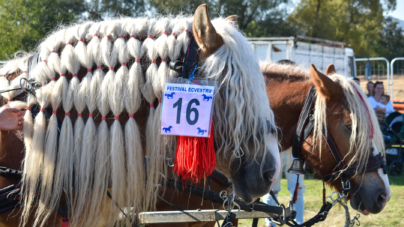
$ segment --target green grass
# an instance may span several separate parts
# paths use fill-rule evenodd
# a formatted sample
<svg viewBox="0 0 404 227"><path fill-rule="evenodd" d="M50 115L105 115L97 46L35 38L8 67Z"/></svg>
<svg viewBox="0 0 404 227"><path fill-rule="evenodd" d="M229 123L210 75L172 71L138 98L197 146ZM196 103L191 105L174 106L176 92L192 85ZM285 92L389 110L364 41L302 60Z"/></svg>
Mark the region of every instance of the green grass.
<svg viewBox="0 0 404 227"><path fill-rule="evenodd" d="M367 216L361 214L359 219L362 227L365 226L404 226L404 174L401 176L389 177L392 195L390 200L382 212L378 214L371 214ZM305 213L304 217L306 221L317 214L322 204L322 182L318 180L305 179L304 183L306 186L306 192L304 196L305 204ZM331 209L330 213L325 221L314 226L325 226L329 227L336 226L340 227L345 225L345 216L343 207L337 205ZM282 190L280 193L279 198L279 202L287 205L290 199L286 184L287 184L286 180L282 178L281 185ZM244 227L251 226L252 222L251 218L243 220L239 220L239 226ZM265 227L265 220L260 218L258 226ZM354 210L353 210L349 205L351 218L358 213ZM327 187L327 196L333 191Z"/></svg>

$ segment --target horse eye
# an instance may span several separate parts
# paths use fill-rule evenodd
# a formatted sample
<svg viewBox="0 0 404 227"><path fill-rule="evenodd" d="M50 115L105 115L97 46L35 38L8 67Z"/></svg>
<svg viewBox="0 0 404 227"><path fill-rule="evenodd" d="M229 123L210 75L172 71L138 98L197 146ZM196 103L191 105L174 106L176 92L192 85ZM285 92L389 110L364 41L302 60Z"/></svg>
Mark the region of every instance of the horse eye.
<svg viewBox="0 0 404 227"><path fill-rule="evenodd" d="M345 126L348 130L352 131L352 124L348 124L350 125L345 125Z"/></svg>

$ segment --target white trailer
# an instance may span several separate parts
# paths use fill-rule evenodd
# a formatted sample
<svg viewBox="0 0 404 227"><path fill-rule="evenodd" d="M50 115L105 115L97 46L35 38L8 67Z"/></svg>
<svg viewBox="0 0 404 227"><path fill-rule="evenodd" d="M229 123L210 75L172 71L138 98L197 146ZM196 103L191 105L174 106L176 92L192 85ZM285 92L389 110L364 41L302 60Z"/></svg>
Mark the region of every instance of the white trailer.
<svg viewBox="0 0 404 227"><path fill-rule="evenodd" d="M308 68L313 63L320 71L325 72L326 67L330 64L333 63L338 73L351 77L356 77L356 69L355 58L353 49L345 47L346 43L304 36L298 36L294 37L277 37L255 38L247 38L256 55L261 61L268 61L275 62L286 59Z"/></svg>

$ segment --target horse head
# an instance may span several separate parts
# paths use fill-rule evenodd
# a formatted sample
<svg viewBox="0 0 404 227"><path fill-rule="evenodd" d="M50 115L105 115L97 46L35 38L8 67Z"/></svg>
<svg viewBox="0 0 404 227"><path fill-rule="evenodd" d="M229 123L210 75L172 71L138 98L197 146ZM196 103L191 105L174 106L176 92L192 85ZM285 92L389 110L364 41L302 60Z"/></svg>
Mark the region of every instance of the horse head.
<svg viewBox="0 0 404 227"><path fill-rule="evenodd" d="M372 165L376 161L380 161L384 152L383 138L374 112L361 88L353 81L336 73L332 64L326 70L327 76L320 72L312 65L310 75L317 93L314 109L314 131L303 144L302 154L307 162L307 168L319 178L328 179L330 185L341 191L342 185L340 178L346 172L351 183L349 194L351 206L364 214L373 213L380 213L390 198L390 187L386 172L381 168L382 162L377 165ZM329 152L330 148L326 140L327 134L331 136L338 152ZM340 154L340 159L332 156Z"/></svg>
<svg viewBox="0 0 404 227"><path fill-rule="evenodd" d="M210 20L206 5L201 5L195 12L193 27L193 33L200 50L200 62L201 68L199 76L215 80L220 83L215 100L213 118L214 123L217 170L223 173L232 182L235 193L247 202L252 202L254 197L259 197L268 192L279 170L279 156L276 135L270 133L267 122L270 122L270 127L274 127L274 119L266 93L262 73L254 55L245 39L231 21L220 19ZM223 108L224 103L227 107Z"/></svg>

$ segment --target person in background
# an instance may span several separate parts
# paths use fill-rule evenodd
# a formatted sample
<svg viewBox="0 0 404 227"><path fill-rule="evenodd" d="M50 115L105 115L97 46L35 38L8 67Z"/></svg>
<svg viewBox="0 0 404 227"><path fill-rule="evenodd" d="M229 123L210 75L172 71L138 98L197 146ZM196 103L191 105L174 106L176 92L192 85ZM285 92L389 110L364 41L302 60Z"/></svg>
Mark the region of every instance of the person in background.
<svg viewBox="0 0 404 227"><path fill-rule="evenodd" d="M367 84L367 90L368 92L367 97L373 96L374 87L374 83L371 81L370 80Z"/></svg>
<svg viewBox="0 0 404 227"><path fill-rule="evenodd" d="M376 109L376 114L379 120L381 121L385 121L385 118L390 114L396 111L395 110L393 106L394 105L389 105L390 100L390 96L388 95L382 95L381 98L381 103L378 103Z"/></svg>
<svg viewBox="0 0 404 227"><path fill-rule="evenodd" d="M360 79L356 77L352 79L355 81L360 87Z"/></svg>
<svg viewBox="0 0 404 227"><path fill-rule="evenodd" d="M374 95L369 97L368 99L370 103L370 104L375 111L377 116L378 116L378 119L383 121L389 114L395 111L389 96L384 96L386 97L382 98L384 95L384 89L383 82L377 81L374 85Z"/></svg>
<svg viewBox="0 0 404 227"><path fill-rule="evenodd" d="M24 120L23 119L25 112L20 109L16 108L12 108L4 106L0 108L0 130L3 131L18 130L22 130L23 128L23 124Z"/></svg>
<svg viewBox="0 0 404 227"><path fill-rule="evenodd" d="M281 189L281 179L284 172L287 182L287 188L289 191L292 201L297 181L297 174L291 174L286 171L290 168L294 158L293 159L292 152L292 148L281 152L280 151L281 165L281 170L278 176L273 185L272 190L277 198ZM304 220L304 195L306 186L302 184L304 180L304 175L300 173L299 178L299 185L296 202L293 205L294 209L296 212L296 216L295 220L298 224L302 224ZM277 206L277 204L269 193L263 196L263 202L269 205ZM274 227L278 225L270 221L267 217L265 220L267 227Z"/></svg>

